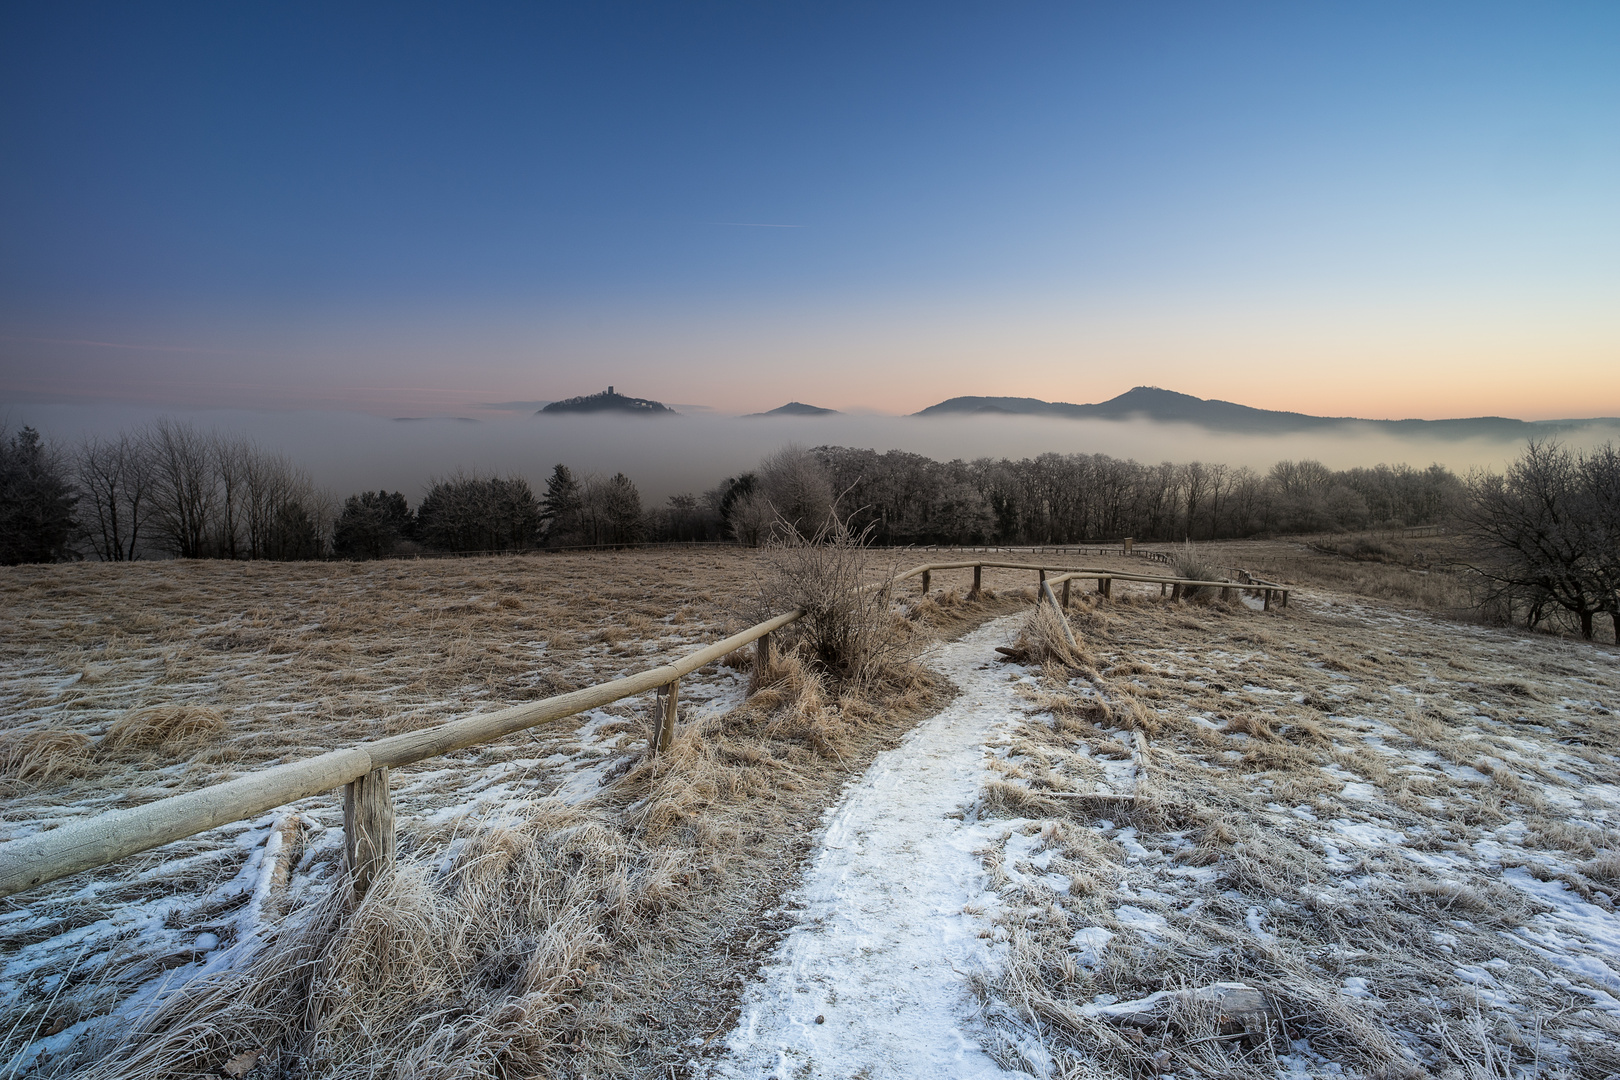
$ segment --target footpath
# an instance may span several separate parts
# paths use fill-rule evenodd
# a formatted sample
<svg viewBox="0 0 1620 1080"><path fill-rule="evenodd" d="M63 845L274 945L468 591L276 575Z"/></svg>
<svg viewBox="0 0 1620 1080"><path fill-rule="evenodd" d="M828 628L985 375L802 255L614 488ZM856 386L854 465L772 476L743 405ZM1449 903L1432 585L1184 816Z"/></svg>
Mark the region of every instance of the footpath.
<svg viewBox="0 0 1620 1080"><path fill-rule="evenodd" d="M994 662L994 646L1006 643L1026 614L1000 618L930 652L924 662L952 680L962 693L945 710L912 730L897 747L882 754L824 818L820 846L793 901L799 920L743 999L742 1013L720 1060L707 1067L711 1078L992 1078L1027 1075L1002 1070L980 1046L969 977L996 963L997 947L980 933L991 924L975 914L997 903L977 853L1000 840L1010 823L975 820L976 794L987 777L984 759L1023 710L1016 692L1021 670Z"/></svg>

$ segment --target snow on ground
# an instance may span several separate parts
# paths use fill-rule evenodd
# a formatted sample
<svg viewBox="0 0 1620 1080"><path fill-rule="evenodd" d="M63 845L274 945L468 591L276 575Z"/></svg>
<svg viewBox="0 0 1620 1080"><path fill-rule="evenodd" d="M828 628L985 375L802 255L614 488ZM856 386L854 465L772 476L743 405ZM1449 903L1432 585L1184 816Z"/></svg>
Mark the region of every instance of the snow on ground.
<svg viewBox="0 0 1620 1080"><path fill-rule="evenodd" d="M747 566L661 556L314 565L183 563L8 568L0 587L14 617L0 632L0 738L53 729L96 738L131 709L173 703L217 708L226 718L223 738L90 756L78 773L45 784L9 781L0 810L0 842L77 817L170 795L365 739L492 709L656 665L723 636L730 613L705 590L718 580L737 592L747 580ZM156 995L196 977L242 965L286 914L323 893L340 869L343 849L341 791L325 793L0 902L0 1076L10 1076L46 1052L59 1053L105 1017L136 1017ZM427 844L453 848L459 835L517 814L537 796L557 794L573 804L591 796L611 765L644 746L654 702L650 694L504 740L395 771L392 781L402 852ZM727 712L744 698L747 673L714 665L682 680L682 720Z"/></svg>
<svg viewBox="0 0 1620 1080"><path fill-rule="evenodd" d="M1017 620L1000 620L930 654L963 696L883 756L828 816L798 899L798 922L746 998L714 1076L1062 1076L1074 1069L1282 1076L1396 1074L1606 1077L1620 1070L1620 749L1617 652L1607 647L1456 623L1304 588L1287 611L1161 603L1120 584L1112 605L1086 597L1075 618L1098 671L1062 681L991 660ZM513 579L486 598L466 592L466 566L396 580L378 568L284 586L289 595L244 611L237 584L212 599L169 577L237 572L232 567L150 569L152 597L117 608L48 577L14 593L0 702L12 731L63 727L96 736L123 711L163 699L227 706L229 745L106 760L66 784L21 790L0 813L0 839L363 738L636 670L719 634L722 613L695 592L678 622L653 618L670 600L652 595L625 621L594 601L592 574L544 608L547 583ZM0 909L0 1001L23 1040L1 1071L65 1047L110 1009L132 1014L162 988L242 961L265 929L329 882L341 859L341 807L325 795L6 902ZM443 846L546 791L581 800L644 730L650 698L592 712L571 725L405 770L396 778L403 844ZM1287 1008L1282 1036L1236 1049L1218 1031L1202 1042L1120 1020L1183 998L1158 994L1224 983L1258 986ZM717 667L682 685L683 710L724 711L742 698L742 673ZM1139 777L1130 739L1149 735L1148 811L1100 809L1075 795L1130 793ZM1009 807L1005 792L1019 787L1031 800Z"/></svg>
<svg viewBox="0 0 1620 1080"><path fill-rule="evenodd" d="M1091 754L1134 728L1151 734L1151 800L1136 814L1055 801L1019 805L1020 833L985 860L1023 870L1024 880L1007 879L992 917L1013 943L1006 976L988 992L987 1014L1006 1042L987 1045L1004 1060L1031 1060L1021 1048L1033 1039L1052 1051L1055 1076L1067 1069L1258 1070L1253 1075L1417 1074L1611 1077L1620 1063L1620 802L1612 780L1620 763L1616 650L1603 646L1473 626L1301 589L1290 612L1257 617L1230 608L1122 608L1078 613L1099 673L1065 688L1044 679L1011 734L1014 752L998 769L1030 797L1082 788L1096 776ZM1110 1014L1166 990L1235 980L1264 988L1290 1017L1286 1037L1255 1046L1154 1026L1141 1052ZM1069 876L1071 888L1030 888L1035 871ZM1100 715L1089 705L1099 696L1135 706Z"/></svg>
<svg viewBox="0 0 1620 1080"><path fill-rule="evenodd" d="M999 619L929 653L926 665L950 677L962 693L947 709L912 730L899 746L880 755L824 819L818 851L794 900L798 922L744 1000L741 1018L727 1042L727 1057L710 1071L715 1077L999 1077L1007 1075L980 1047L968 977L994 963L996 942L976 910L996 901L977 851L1006 841L1011 824L974 815L979 790L988 775L985 758L1003 728L1023 715L1015 684L1029 679L989 661L1022 617Z"/></svg>

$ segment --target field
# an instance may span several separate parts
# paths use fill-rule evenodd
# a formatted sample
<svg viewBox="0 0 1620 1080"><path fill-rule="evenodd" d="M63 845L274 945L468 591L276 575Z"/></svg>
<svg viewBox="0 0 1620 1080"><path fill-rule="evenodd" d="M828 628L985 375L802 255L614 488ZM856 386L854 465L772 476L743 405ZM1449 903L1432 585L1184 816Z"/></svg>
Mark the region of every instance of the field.
<svg viewBox="0 0 1620 1080"><path fill-rule="evenodd" d="M953 714L969 725L970 795L948 828L973 828L971 890L944 898L984 945L976 970L946 977L987 1062L1041 1076L1310 1073L1609 1076L1620 1069L1620 836L1614 648L1452 622L1349 592L1299 548L1223 545L1217 559L1301 582L1287 611L1257 612L1252 603L1161 603L1155 588L1117 586L1112 603L1076 594L1081 655L1001 664L988 643L1019 647L1033 575L986 571L989 598L965 601L966 572L936 574L932 598L902 605L920 659L865 697L839 694L789 656L760 678L737 656L682 683L683 725L672 753L646 756L650 695L398 773L401 867L353 911L341 901L341 798L330 794L0 902L0 1065L9 1075L642 1076L737 1074L761 1047L817 1076L857 1073L860 1019L823 1009L817 1044L762 1021L749 1045L736 1020L756 1016L806 930L827 837L877 757L901 769L927 726ZM356 564L179 563L5 570L2 839L362 740L536 698L655 665L752 621L761 567L750 553L704 550ZM1261 989L1271 1018L1223 1035L1221 1008L1192 991L1227 981ZM851 979L897 976L876 957ZM993 723L973 709L1004 695Z"/></svg>

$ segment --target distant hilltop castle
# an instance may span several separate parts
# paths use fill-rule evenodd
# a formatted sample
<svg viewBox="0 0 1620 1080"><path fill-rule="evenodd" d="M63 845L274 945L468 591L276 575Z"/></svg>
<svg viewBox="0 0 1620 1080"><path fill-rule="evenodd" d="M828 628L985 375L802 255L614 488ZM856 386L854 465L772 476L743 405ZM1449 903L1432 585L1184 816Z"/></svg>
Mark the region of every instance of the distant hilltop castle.
<svg viewBox="0 0 1620 1080"><path fill-rule="evenodd" d="M603 392L549 403L539 410L535 415L546 414L617 412L643 415L680 415L658 401L618 395L612 385Z"/></svg>

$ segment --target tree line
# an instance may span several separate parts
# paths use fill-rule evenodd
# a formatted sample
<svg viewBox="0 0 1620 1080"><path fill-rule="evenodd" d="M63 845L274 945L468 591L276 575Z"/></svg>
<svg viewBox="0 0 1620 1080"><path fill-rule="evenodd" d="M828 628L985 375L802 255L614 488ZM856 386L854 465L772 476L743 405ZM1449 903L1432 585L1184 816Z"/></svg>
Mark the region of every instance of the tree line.
<svg viewBox="0 0 1620 1080"><path fill-rule="evenodd" d="M1263 474L1248 468L1198 462L1149 465L1099 454L1044 454L1031 458L941 462L910 452L823 446L811 450L785 449L766 459L757 470L728 479L705 497L727 533L748 543L778 515L789 521L823 518L835 499L853 527L870 528L878 544L1060 544L1113 541L1128 535L1142 541L1229 539L1272 534L1325 532L1434 523L1445 519L1464 495L1465 483L1439 464L1420 470L1404 465L1334 471L1315 461L1282 461Z"/></svg>
<svg viewBox="0 0 1620 1080"><path fill-rule="evenodd" d="M456 473L432 480L414 509L401 492L359 492L337 501L286 458L243 441L165 419L112 438L91 437L71 448L53 447L31 428L0 433L0 561L8 564L81 558L361 559L432 552L502 551L666 541L714 541L756 545L787 525L812 535L832 512L879 544L1051 545L1095 542L1211 540L1450 523L1468 539L1467 566L1497 617L1538 627L1562 611L1590 638L1597 618L1609 616L1620 635L1620 454L1611 445L1580 453L1551 443L1533 443L1502 473L1479 469L1463 478L1440 465L1331 469L1319 462L1284 460L1265 472L1205 462L1147 464L1100 454L1044 454L1029 458L937 461L920 454L834 446L786 447L704 492L671 495L663 505L647 507L628 475L581 475L556 464L538 495L525 478Z"/></svg>

